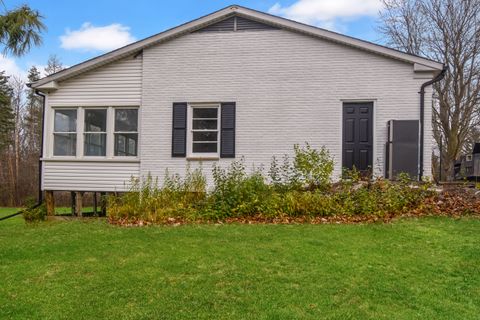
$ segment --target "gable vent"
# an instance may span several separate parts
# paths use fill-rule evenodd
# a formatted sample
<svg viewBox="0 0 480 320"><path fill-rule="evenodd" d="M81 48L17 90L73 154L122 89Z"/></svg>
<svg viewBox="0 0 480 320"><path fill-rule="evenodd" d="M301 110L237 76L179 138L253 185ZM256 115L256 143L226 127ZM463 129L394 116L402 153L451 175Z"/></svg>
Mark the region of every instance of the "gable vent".
<svg viewBox="0 0 480 320"><path fill-rule="evenodd" d="M195 32L229 32L238 31L261 30L274 30L279 28L259 22L245 18L237 16L231 17L212 24L205 27Z"/></svg>
<svg viewBox="0 0 480 320"><path fill-rule="evenodd" d="M271 30L278 29L276 27L259 22L248 19L241 17L235 17L236 19L236 27L237 31L248 30Z"/></svg>
<svg viewBox="0 0 480 320"><path fill-rule="evenodd" d="M208 26L197 31L202 32L217 32L230 31L234 31L235 21L235 17L231 17Z"/></svg>

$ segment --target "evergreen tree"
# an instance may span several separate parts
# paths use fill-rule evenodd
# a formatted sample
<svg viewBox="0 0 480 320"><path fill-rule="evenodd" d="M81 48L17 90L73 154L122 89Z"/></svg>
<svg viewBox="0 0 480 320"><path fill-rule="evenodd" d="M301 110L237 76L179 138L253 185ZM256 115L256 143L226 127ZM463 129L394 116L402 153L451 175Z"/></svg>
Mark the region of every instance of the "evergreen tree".
<svg viewBox="0 0 480 320"><path fill-rule="evenodd" d="M34 89L28 88L26 96L26 103L25 126L25 137L27 148L34 153L38 154L40 152L41 144L42 120L42 98L35 94ZM41 78L40 73L36 67L32 66L28 72L28 82L33 83Z"/></svg>
<svg viewBox="0 0 480 320"><path fill-rule="evenodd" d="M12 133L14 129L14 114L11 105L11 89L8 82L8 76L6 76L3 70L0 74L0 154L11 144L12 140Z"/></svg>

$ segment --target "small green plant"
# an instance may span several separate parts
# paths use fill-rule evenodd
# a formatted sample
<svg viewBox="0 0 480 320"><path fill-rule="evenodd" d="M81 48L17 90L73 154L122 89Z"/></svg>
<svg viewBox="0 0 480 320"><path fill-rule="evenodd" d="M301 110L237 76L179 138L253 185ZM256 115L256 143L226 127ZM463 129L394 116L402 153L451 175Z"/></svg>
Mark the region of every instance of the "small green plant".
<svg viewBox="0 0 480 320"><path fill-rule="evenodd" d="M312 148L307 142L303 148L298 145L294 145L295 156L293 165L295 170L300 177L300 181L304 183L310 191L311 190L316 189L325 190L331 185L331 178L334 168L334 162L328 150L323 145L320 150Z"/></svg>
<svg viewBox="0 0 480 320"><path fill-rule="evenodd" d="M353 169L346 168L342 168L342 174L341 179L343 183L358 183L361 179L362 181L362 175L360 171L355 167L353 167Z"/></svg>
<svg viewBox="0 0 480 320"><path fill-rule="evenodd" d="M271 201L271 188L266 182L261 170L255 169L252 174L247 174L245 169L244 158L239 161L233 161L226 170L217 165L213 169L213 177L215 186L210 198L211 205L210 210L215 210L217 218L226 217L236 217L246 215L252 215L260 213L270 214L272 210L269 204Z"/></svg>
<svg viewBox="0 0 480 320"><path fill-rule="evenodd" d="M294 167L290 160L288 155L284 155L281 164L274 155L272 159L268 173L271 185L275 191L282 193L293 190L300 189L301 185L299 173Z"/></svg>
<svg viewBox="0 0 480 320"><path fill-rule="evenodd" d="M199 207L201 207L206 197L206 179L203 174L201 168L193 170L187 169L185 176L183 179L178 174L170 175L167 170L162 187L159 186L158 179L153 179L150 174L142 180L138 179L132 179L130 191L122 195L112 195L107 198L107 215L110 221L143 222L163 222L171 218L176 217L184 219L193 219L197 212Z"/></svg>
<svg viewBox="0 0 480 320"><path fill-rule="evenodd" d="M47 212L46 207L44 203L43 202L40 206L33 208L24 210L22 214L25 221L25 222L29 223L33 223L40 222L45 220L47 216Z"/></svg>

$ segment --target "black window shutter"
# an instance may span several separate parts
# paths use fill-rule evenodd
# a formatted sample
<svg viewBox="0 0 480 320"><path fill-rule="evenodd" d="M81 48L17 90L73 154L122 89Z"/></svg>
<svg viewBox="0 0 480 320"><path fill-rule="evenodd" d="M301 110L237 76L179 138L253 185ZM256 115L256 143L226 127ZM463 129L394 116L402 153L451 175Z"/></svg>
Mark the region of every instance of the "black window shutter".
<svg viewBox="0 0 480 320"><path fill-rule="evenodd" d="M187 118L187 103L173 103L172 131L172 157L186 157L186 140Z"/></svg>
<svg viewBox="0 0 480 320"><path fill-rule="evenodd" d="M221 103L221 139L220 158L235 158L235 118L236 106L235 102L229 102L227 103Z"/></svg>

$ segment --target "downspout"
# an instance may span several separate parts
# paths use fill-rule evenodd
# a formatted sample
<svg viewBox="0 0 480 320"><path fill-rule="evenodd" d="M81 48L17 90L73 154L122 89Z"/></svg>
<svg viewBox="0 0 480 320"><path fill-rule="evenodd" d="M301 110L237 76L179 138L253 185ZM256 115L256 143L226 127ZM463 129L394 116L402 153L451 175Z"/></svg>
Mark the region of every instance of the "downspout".
<svg viewBox="0 0 480 320"><path fill-rule="evenodd" d="M423 164L424 160L424 121L425 99L425 88L443 79L448 68L444 66L441 72L434 78L422 84L420 90L420 147L420 155L419 162L420 160L419 173L419 181L421 181L423 176L424 166Z"/></svg>
<svg viewBox="0 0 480 320"><path fill-rule="evenodd" d="M35 90L35 94L42 97L42 119L41 138L40 153L39 157L38 166L39 170L38 171L38 204L40 204L43 202L42 183L42 161L43 157L44 141L44 131L43 129L45 125L45 95L40 92L41 91Z"/></svg>

